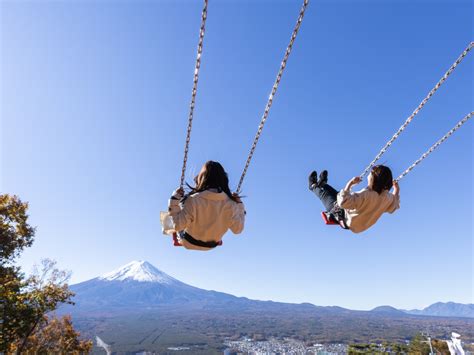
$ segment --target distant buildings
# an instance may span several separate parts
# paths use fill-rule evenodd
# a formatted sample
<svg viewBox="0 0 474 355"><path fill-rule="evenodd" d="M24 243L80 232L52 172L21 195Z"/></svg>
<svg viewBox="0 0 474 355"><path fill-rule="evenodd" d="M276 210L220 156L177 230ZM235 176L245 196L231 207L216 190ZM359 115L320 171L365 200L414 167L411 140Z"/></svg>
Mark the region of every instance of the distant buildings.
<svg viewBox="0 0 474 355"><path fill-rule="evenodd" d="M239 354L239 353L255 355L282 354L307 354L330 355L335 355L347 353L347 345L343 344L317 344L307 345L301 341L288 338L280 339L273 338L263 341L254 341L248 338L235 341L226 341L225 344L228 348L224 353L226 355Z"/></svg>

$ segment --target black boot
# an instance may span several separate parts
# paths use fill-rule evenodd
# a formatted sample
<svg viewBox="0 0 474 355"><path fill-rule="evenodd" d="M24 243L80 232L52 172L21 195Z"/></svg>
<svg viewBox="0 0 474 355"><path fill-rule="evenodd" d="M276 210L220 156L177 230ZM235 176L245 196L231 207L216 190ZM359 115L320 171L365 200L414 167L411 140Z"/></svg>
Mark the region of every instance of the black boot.
<svg viewBox="0 0 474 355"><path fill-rule="evenodd" d="M328 172L327 170L323 170L320 174L319 176L319 180L317 184L320 188L321 187L326 184L327 184L328 178Z"/></svg>
<svg viewBox="0 0 474 355"><path fill-rule="evenodd" d="M309 176L308 179L309 189L311 190L314 186L318 186L317 172L316 171L312 171Z"/></svg>

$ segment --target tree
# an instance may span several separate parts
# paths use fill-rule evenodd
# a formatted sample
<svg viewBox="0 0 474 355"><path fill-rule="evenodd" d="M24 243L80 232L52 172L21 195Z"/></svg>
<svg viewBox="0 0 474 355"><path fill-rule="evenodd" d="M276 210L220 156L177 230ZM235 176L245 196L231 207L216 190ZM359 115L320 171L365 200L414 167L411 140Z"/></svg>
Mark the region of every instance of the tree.
<svg viewBox="0 0 474 355"><path fill-rule="evenodd" d="M404 344L396 343L392 343L394 344L390 344L390 347L391 353L398 354L404 354L408 353L408 346Z"/></svg>
<svg viewBox="0 0 474 355"><path fill-rule="evenodd" d="M71 298L73 294L68 287L69 273L57 269L55 262L47 259L43 260L41 267L36 269L32 276L26 278L19 268L14 265L15 259L20 255L24 248L31 246L34 240L35 229L28 224L27 203L23 203L18 197L2 194L0 198L0 353L15 352L21 353L30 347L29 343L49 329L49 319L46 314L56 309L62 303L72 304ZM77 351L83 351L85 343L77 342L78 346ZM78 333L68 333L71 338L75 334L77 339Z"/></svg>
<svg viewBox="0 0 474 355"><path fill-rule="evenodd" d="M29 311L27 315L23 315L26 326L26 333L23 333L20 341L17 341L15 345L19 353L25 350L31 337L47 323L47 313L53 311L62 303L72 304L71 298L74 294L69 290L67 282L70 276L70 273L58 270L54 261L48 259L44 259L39 270L36 266L34 272L26 281L24 286L23 301Z"/></svg>
<svg viewBox="0 0 474 355"><path fill-rule="evenodd" d="M26 320L31 317L32 308L28 306L26 296L22 291L27 284L23 279L24 277L19 268L13 265L14 260L21 252L25 247L29 247L33 242L35 230L27 222L28 216L27 214L28 204L22 202L17 196L4 195L0 195L0 318L0 352L4 353L15 340L27 334L28 330L28 323Z"/></svg>
<svg viewBox="0 0 474 355"><path fill-rule="evenodd" d="M448 345L446 341L444 340L433 339L432 343L435 351L441 354L448 354L450 353Z"/></svg>
<svg viewBox="0 0 474 355"><path fill-rule="evenodd" d="M425 336L421 334L417 334L411 340L409 346L409 354L426 355L430 354L430 347Z"/></svg>
<svg viewBox="0 0 474 355"><path fill-rule="evenodd" d="M0 199L0 267L8 267L18 255L22 252L24 248L32 245L34 239L35 229L28 224L28 216L27 214L28 204L21 201L17 196L13 196L6 194L1 194Z"/></svg>
<svg viewBox="0 0 474 355"><path fill-rule="evenodd" d="M361 343L357 344L350 344L348 348L348 353L349 355L362 354L384 354L385 352L376 344L368 344Z"/></svg>
<svg viewBox="0 0 474 355"><path fill-rule="evenodd" d="M64 316L61 318L54 317L50 318L46 316L43 318L36 331L28 338L28 342L22 351L27 353L38 354L65 353L89 353L93 345L91 341L79 340L80 334L74 329L71 318L70 316ZM21 352L14 346L12 350L15 352Z"/></svg>

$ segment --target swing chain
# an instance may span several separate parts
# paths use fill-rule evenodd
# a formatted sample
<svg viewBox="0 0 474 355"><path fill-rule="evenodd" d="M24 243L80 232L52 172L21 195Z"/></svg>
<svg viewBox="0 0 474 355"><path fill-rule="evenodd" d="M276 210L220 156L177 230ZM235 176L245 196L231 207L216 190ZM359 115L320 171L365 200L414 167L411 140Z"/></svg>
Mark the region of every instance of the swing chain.
<svg viewBox="0 0 474 355"><path fill-rule="evenodd" d="M469 113L460 121L445 135L439 140L427 151L409 167L398 177L397 177L396 181L398 181L404 177L406 175L431 153L448 138L458 129L466 122L469 120L474 113L474 111Z"/></svg>
<svg viewBox="0 0 474 355"><path fill-rule="evenodd" d="M235 193L239 194L245 177L263 129L273 102L274 97L276 93L289 57L295 40L296 38L304 16L306 8L310 0L304 0L302 7L300 11L299 16L292 34L291 39L288 45L280 67L270 94L260 123L255 137L252 145L244 168Z"/></svg>
<svg viewBox="0 0 474 355"><path fill-rule="evenodd" d="M197 50L197 55L193 79L193 85L188 122L186 140L184 152L184 156L180 181L180 187L183 188L185 177L186 167L187 163L189 146L190 142L192 126L195 103L196 96L199 76L199 72L201 65L201 59L203 47L203 43L205 31L205 25L207 17L207 12L208 0L204 0L204 4L202 12L200 31L199 36L199 40Z"/></svg>
<svg viewBox="0 0 474 355"><path fill-rule="evenodd" d="M369 171L388 149L391 145L400 135L408 125L434 94L446 80L449 76L454 70L461 62L465 58L468 53L474 46L474 42L470 42L468 46L434 87L423 100L419 105L408 118L405 122L391 138L377 155L372 162L368 165L364 171L360 176L360 178L364 178Z"/></svg>

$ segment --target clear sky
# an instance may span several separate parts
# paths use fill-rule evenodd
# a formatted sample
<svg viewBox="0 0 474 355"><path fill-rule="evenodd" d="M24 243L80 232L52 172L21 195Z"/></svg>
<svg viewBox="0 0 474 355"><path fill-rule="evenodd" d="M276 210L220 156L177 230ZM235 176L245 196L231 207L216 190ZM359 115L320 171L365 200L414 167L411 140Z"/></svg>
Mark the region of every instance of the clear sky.
<svg viewBox="0 0 474 355"><path fill-rule="evenodd" d="M401 308L422 307L438 301L473 302L473 122L469 122L401 182L401 209L392 215L384 215L374 227L359 236L321 222L322 204L308 191L307 176L311 170L329 169L329 180L337 189L364 169L472 39L472 2L451 0L427 1L333 1L311 0L244 186L247 221L243 235L224 237L224 246L205 254L172 247L171 241L161 234L159 212L166 209L168 196L179 183L202 1L0 1L1 45L1 176L0 193L17 194L30 203L31 223L37 227L36 241L18 262L27 271L44 256L57 260L61 268L73 270L73 283L87 280L133 260L146 260L173 277L192 285L256 299L333 305L366 310L386 303ZM242 1L210 0L187 178L189 182L205 160L219 160L229 173L231 185L235 188L300 8L301 1ZM399 174L472 109L473 53L469 55L381 160Z"/></svg>

